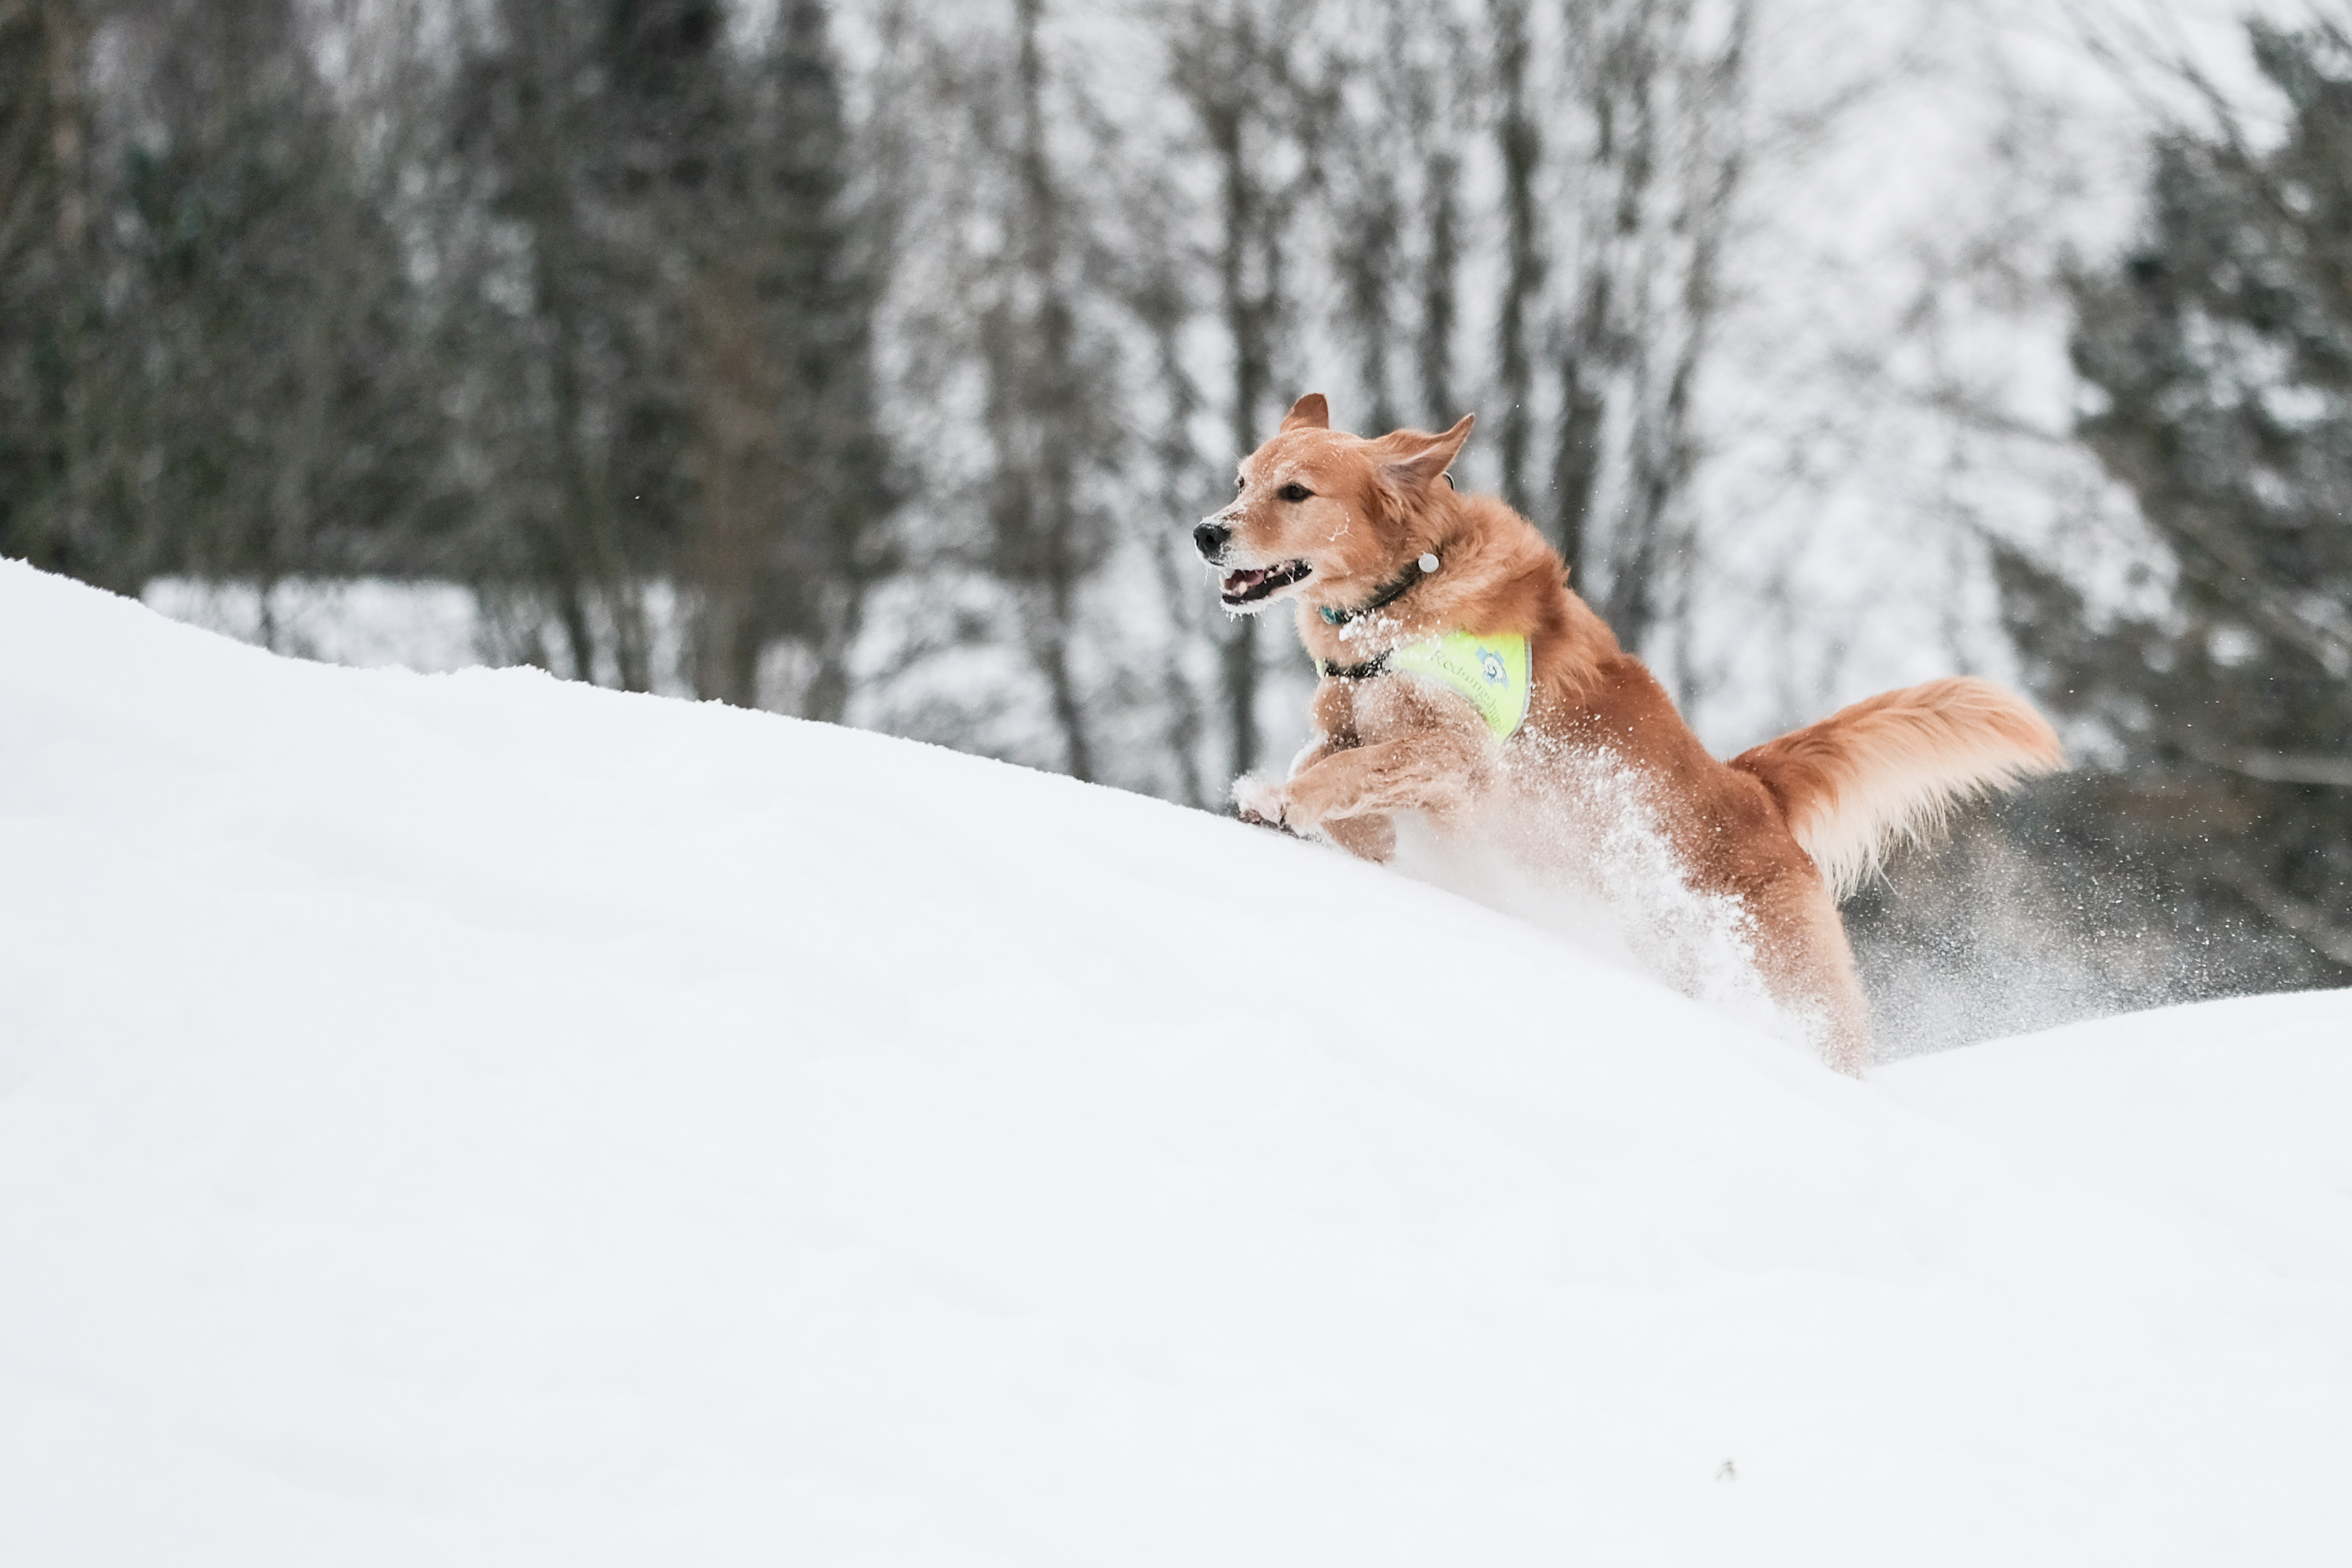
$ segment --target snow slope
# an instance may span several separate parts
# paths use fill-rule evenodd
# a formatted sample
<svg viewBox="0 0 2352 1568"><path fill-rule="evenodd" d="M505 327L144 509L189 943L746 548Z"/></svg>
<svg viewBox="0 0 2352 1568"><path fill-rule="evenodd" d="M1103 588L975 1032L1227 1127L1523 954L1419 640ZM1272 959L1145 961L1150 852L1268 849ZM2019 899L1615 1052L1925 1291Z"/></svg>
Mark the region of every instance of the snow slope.
<svg viewBox="0 0 2352 1568"><path fill-rule="evenodd" d="M2352 1534L2352 994L2273 998L2112 1020L1837 1080L1787 1046L1491 912L1328 852L1142 800L877 737L498 672L425 676L283 662L11 563L0 563L0 1563L2342 1563Z"/></svg>

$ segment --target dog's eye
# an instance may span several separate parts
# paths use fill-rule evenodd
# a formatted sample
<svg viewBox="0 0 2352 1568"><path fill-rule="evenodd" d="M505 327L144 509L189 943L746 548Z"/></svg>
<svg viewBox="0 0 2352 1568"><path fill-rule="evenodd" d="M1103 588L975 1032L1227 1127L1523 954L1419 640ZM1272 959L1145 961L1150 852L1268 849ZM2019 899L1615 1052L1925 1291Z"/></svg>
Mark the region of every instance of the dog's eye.
<svg viewBox="0 0 2352 1568"><path fill-rule="evenodd" d="M1284 486L1277 492L1278 498L1289 503L1297 503L1312 497L1313 493L1302 486L1294 482Z"/></svg>

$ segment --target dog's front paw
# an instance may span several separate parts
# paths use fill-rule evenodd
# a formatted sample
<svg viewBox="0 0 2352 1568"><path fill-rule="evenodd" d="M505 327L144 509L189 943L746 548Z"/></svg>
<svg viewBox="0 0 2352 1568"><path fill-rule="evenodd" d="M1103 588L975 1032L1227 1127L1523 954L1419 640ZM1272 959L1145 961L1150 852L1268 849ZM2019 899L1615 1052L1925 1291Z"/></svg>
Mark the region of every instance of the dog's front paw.
<svg viewBox="0 0 2352 1568"><path fill-rule="evenodd" d="M1238 816L1244 822L1271 827L1286 831L1292 831L1286 819L1288 809L1287 791L1282 785L1254 776L1245 776L1234 781L1233 798Z"/></svg>

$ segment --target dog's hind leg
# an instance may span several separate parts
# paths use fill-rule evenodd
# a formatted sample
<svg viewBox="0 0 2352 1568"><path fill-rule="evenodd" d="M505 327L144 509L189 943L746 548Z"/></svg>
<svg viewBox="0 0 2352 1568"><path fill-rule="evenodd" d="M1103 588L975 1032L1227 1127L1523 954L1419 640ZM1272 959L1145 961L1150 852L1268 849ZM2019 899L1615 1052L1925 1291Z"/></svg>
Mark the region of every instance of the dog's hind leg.
<svg viewBox="0 0 2352 1568"><path fill-rule="evenodd" d="M1808 1021L1825 1062L1839 1071L1860 1077L1873 1058L1869 1010L1839 912L1818 876L1785 876L1748 898L1748 905L1756 925L1759 968L1776 1002Z"/></svg>

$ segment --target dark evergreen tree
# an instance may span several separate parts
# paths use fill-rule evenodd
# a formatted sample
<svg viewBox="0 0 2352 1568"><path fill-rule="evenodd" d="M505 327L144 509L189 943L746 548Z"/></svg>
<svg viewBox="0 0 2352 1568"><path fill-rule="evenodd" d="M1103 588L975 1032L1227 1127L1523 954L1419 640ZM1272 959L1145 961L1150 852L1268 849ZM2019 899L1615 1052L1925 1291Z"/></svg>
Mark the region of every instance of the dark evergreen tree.
<svg viewBox="0 0 2352 1568"><path fill-rule="evenodd" d="M135 350L136 379L110 434L142 479L121 501L122 531L149 537L139 568L251 581L261 587L267 637L270 587L286 575L430 570L436 564L419 525L420 484L435 438L431 400L410 371L414 302L396 242L356 165L329 93L316 73L292 0L217 0L201 6L159 6L131 19L148 62L144 94L152 130L129 141L115 230L117 350Z"/></svg>
<svg viewBox="0 0 2352 1568"><path fill-rule="evenodd" d="M688 529L691 394L681 332L689 214L710 181L722 108L723 35L717 5L677 0L500 0L457 75L449 154L465 204L444 229L462 297L452 304L445 358L461 372L461 400L474 417L460 458L475 485L478 524L469 574L504 627L513 653L557 665L576 677L645 690L656 680L646 587L672 570Z"/></svg>
<svg viewBox="0 0 2352 1568"><path fill-rule="evenodd" d="M2129 488L2174 570L2162 612L2094 622L2074 586L2016 550L1999 559L2008 620L2042 698L2060 711L2093 719L2117 748L2116 767L2078 799L2077 829L2090 823L2155 883L2172 883L2183 926L2210 928L2236 922L2303 943L2304 952L2265 978L2340 983L2352 961L2352 38L2330 24L2298 32L2252 27L2254 57L2288 108L2282 137L2259 146L2228 120L2210 132L2174 131L2156 145L2145 235L2116 267L2076 278L2074 362L2101 402L2079 431L2110 473Z"/></svg>
<svg viewBox="0 0 2352 1568"><path fill-rule="evenodd" d="M850 697L849 657L870 588L895 565L886 526L895 493L874 402L872 320L877 285L847 190L851 152L823 0L789 0L765 52L750 65L737 130L705 207L693 322L698 399L696 531L683 573L696 593L694 681L701 695L747 704L757 701L761 657L780 641L799 644L808 654L795 705L803 716L839 720Z"/></svg>
<svg viewBox="0 0 2352 1568"><path fill-rule="evenodd" d="M600 410L595 444L604 465L621 570L607 591L632 601L649 580L670 575L699 530L702 494L691 462L702 405L693 330L698 283L714 236L731 234L739 193L727 176L740 130L720 0L593 0L583 27L593 116L572 124L572 152L581 167L593 242L581 280ZM643 687L654 680L647 633L633 625L630 639L616 638L623 685ZM750 701L746 692L705 690L704 695Z"/></svg>
<svg viewBox="0 0 2352 1568"><path fill-rule="evenodd" d="M503 0L499 30L479 47L460 80L455 154L489 227L517 234L529 266L518 280L507 246L474 245L472 288L450 359L473 366L488 458L477 575L488 600L520 600L509 618L520 652L534 653L543 612L572 674L641 688L656 681L648 587L674 583L687 679L701 696L756 703L764 653L787 640L808 650L796 706L815 716L838 717L848 698L847 658L868 583L885 566L877 546L889 499L869 380L871 297L846 203L848 145L822 0L785 4L762 54L745 61L731 52L719 0Z"/></svg>
<svg viewBox="0 0 2352 1568"><path fill-rule="evenodd" d="M87 21L75 0L0 0L0 554L94 580L114 580L121 571L120 550L98 531L89 501L89 410L90 332L100 299L89 285L91 247L87 163L89 114L83 89Z"/></svg>

